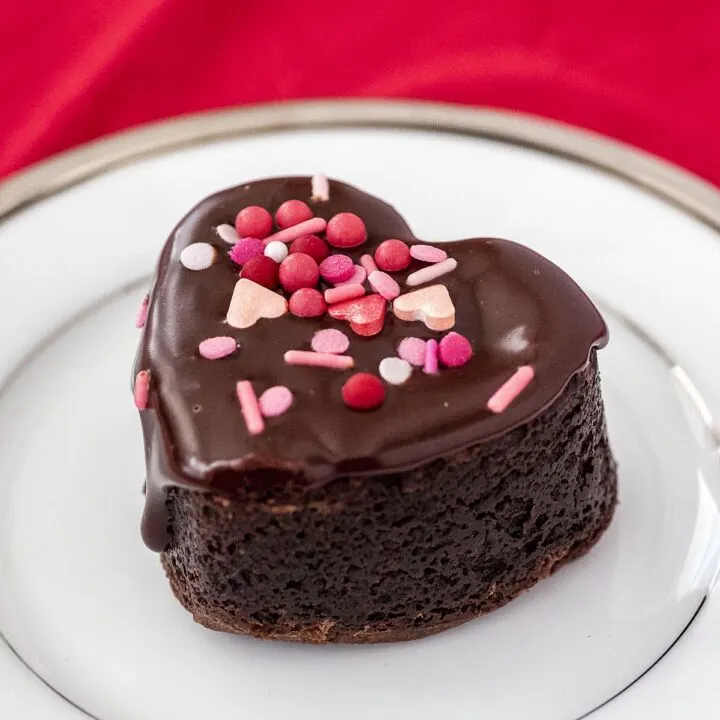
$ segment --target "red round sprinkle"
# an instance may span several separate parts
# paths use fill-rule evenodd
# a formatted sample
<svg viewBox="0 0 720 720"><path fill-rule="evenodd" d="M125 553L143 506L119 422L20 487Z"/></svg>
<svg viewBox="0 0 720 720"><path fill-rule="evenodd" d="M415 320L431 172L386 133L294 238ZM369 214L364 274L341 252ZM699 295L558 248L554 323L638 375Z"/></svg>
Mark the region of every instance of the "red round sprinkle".
<svg viewBox="0 0 720 720"><path fill-rule="evenodd" d="M243 267L239 277L248 279L258 284L271 289L276 287L278 283L278 265L270 258L263 255L259 255L248 260Z"/></svg>
<svg viewBox="0 0 720 720"><path fill-rule="evenodd" d="M321 263L324 259L328 257L330 250L324 240L315 235L304 235L291 242L290 249L290 253L303 253L308 255L314 259L317 263Z"/></svg>
<svg viewBox="0 0 720 720"><path fill-rule="evenodd" d="M361 410L371 410L380 406L384 401L386 393L385 388L381 380L375 375L368 373L357 373L349 378L342 387L342 396L345 404L354 409Z"/></svg>
<svg viewBox="0 0 720 720"><path fill-rule="evenodd" d="M294 315L301 317L318 317L324 314L327 306L322 294L316 288L304 287L294 292L289 299L289 311Z"/></svg>
<svg viewBox="0 0 720 720"><path fill-rule="evenodd" d="M264 245L262 240L251 237L247 237L239 240L229 252L231 260L238 265L243 265L252 258L263 254L264 250Z"/></svg>
<svg viewBox="0 0 720 720"><path fill-rule="evenodd" d="M302 288L311 288L318 284L320 274L318 265L314 259L308 255L303 253L294 253L287 256L279 266L279 278L283 288L288 292L292 293Z"/></svg>
<svg viewBox="0 0 720 720"><path fill-rule="evenodd" d="M326 233L326 238L328 243L333 246L343 248L348 248L355 247L364 243L367 239L367 231L364 222L357 215L348 212L345 212L334 215L327 224Z"/></svg>
<svg viewBox="0 0 720 720"><path fill-rule="evenodd" d="M349 256L338 254L330 256L321 262L319 268L321 276L327 281L334 284L340 282L350 279L353 275L355 271L353 260Z"/></svg>
<svg viewBox="0 0 720 720"><path fill-rule="evenodd" d="M315 215L307 204L299 200L288 200L280 205L275 215L275 222L280 229L285 229L310 219Z"/></svg>
<svg viewBox="0 0 720 720"><path fill-rule="evenodd" d="M267 210L259 206L248 206L239 212L235 220L235 228L240 237L251 237L260 239L264 239L271 233L273 224L272 217Z"/></svg>
<svg viewBox="0 0 720 720"><path fill-rule="evenodd" d="M377 248L374 255L374 259L378 267L382 270L388 272L396 272L407 268L411 261L410 249L407 244L400 240L396 239L390 239L382 242Z"/></svg>
<svg viewBox="0 0 720 720"><path fill-rule="evenodd" d="M451 368L460 367L466 364L470 360L473 355L473 350L471 344L464 336L454 332L450 332L440 340L438 350L439 358L443 365Z"/></svg>

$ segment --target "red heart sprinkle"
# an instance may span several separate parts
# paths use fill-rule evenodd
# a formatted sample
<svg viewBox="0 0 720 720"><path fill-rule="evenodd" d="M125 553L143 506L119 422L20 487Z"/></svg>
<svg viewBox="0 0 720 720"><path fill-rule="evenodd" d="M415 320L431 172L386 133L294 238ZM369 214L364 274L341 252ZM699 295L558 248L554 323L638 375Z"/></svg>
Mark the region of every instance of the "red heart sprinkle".
<svg viewBox="0 0 720 720"><path fill-rule="evenodd" d="M395 272L400 271L408 267L411 261L410 249L407 244L400 240L396 239L390 239L382 242L375 251L374 259L378 267L382 270L388 272Z"/></svg>
<svg viewBox="0 0 720 720"><path fill-rule="evenodd" d="M324 240L315 235L304 235L291 242L290 249L290 253L303 253L308 255L314 259L317 263L321 263L330 254L330 250Z"/></svg>
<svg viewBox="0 0 720 720"><path fill-rule="evenodd" d="M377 334L382 330L384 325L387 302L379 293L341 302L331 306L328 310L329 315L335 319L349 321L350 327L356 334L369 337Z"/></svg>
<svg viewBox="0 0 720 720"><path fill-rule="evenodd" d="M320 274L318 265L312 257L303 253L294 253L287 256L282 262L279 267L279 277L282 287L288 292L292 293L302 288L311 288L318 284Z"/></svg>
<svg viewBox="0 0 720 720"><path fill-rule="evenodd" d="M240 237L251 237L260 239L264 239L271 233L273 224L272 217L267 210L259 206L249 206L240 211L236 217L235 222L235 227L237 232Z"/></svg>
<svg viewBox="0 0 720 720"><path fill-rule="evenodd" d="M245 262L239 277L245 278L265 287L271 289L275 288L278 283L278 265L270 258L263 255L259 255L251 258Z"/></svg>
<svg viewBox="0 0 720 720"><path fill-rule="evenodd" d="M375 375L368 373L357 373L349 378L342 387L342 396L345 404L351 408L358 410L371 410L381 406L385 399L386 391L381 380Z"/></svg>
<svg viewBox="0 0 720 720"><path fill-rule="evenodd" d="M315 215L307 204L299 200L288 200L280 205L275 215L275 222L280 229L285 229L293 226L310 219Z"/></svg>

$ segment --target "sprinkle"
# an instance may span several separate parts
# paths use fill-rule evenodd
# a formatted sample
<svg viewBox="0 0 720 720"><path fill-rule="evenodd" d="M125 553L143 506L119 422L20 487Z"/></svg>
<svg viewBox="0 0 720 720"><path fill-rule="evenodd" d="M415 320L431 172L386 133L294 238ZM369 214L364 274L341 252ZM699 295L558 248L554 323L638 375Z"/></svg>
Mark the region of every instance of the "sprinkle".
<svg viewBox="0 0 720 720"><path fill-rule="evenodd" d="M279 268L278 264L270 258L261 254L247 260L243 266L240 277L250 280L264 287L271 289L275 288L278 284Z"/></svg>
<svg viewBox="0 0 720 720"><path fill-rule="evenodd" d="M276 417L282 415L289 409L293 402L293 395L289 388L280 385L272 387L265 391L260 397L258 402L260 410L263 416L268 417Z"/></svg>
<svg viewBox="0 0 720 720"><path fill-rule="evenodd" d="M391 385L402 385L409 379L412 373L412 367L410 363L398 357L385 357L379 364L379 371L382 378Z"/></svg>
<svg viewBox="0 0 720 720"><path fill-rule="evenodd" d="M376 248L374 256L375 261L380 269L387 272L397 272L406 269L411 261L411 254L408 245L404 242L398 239L389 239L384 241Z"/></svg>
<svg viewBox="0 0 720 720"><path fill-rule="evenodd" d="M137 314L135 322L135 327L139 329L144 327L147 319L149 298L147 294L142 301Z"/></svg>
<svg viewBox="0 0 720 720"><path fill-rule="evenodd" d="M426 341L420 338L414 337L405 337L400 342L397 351L400 358L405 360L415 367L423 367L425 360L425 349Z"/></svg>
<svg viewBox="0 0 720 720"><path fill-rule="evenodd" d="M436 263L441 262L447 259L447 253L440 248L430 245L421 245L419 244L410 246L410 255L415 259L423 262L432 263Z"/></svg>
<svg viewBox="0 0 720 720"><path fill-rule="evenodd" d="M301 253L294 253L287 256L279 266L279 277L282 287L288 292L292 293L302 288L312 288L316 286L319 280L320 274L318 265L313 258L308 255Z"/></svg>
<svg viewBox="0 0 720 720"><path fill-rule="evenodd" d="M441 284L437 284L407 293L396 298L393 304L393 312L398 319L405 321L421 320L430 330L442 331L451 329L455 323L455 308L447 288Z"/></svg>
<svg viewBox="0 0 720 720"><path fill-rule="evenodd" d="M274 241L270 242L264 246L264 255L279 264L286 258L289 252L288 247L285 243Z"/></svg>
<svg viewBox="0 0 720 720"><path fill-rule="evenodd" d="M367 231L364 223L361 218L354 214L349 212L343 212L333 216L327 224L326 240L331 246L342 248L351 248L363 244L367 239Z"/></svg>
<svg viewBox="0 0 720 720"><path fill-rule="evenodd" d="M325 231L327 223L323 218L314 217L291 227L284 229L266 238L266 243L273 241L290 242L304 235L310 235Z"/></svg>
<svg viewBox="0 0 720 720"><path fill-rule="evenodd" d="M279 228L284 229L297 225L310 219L315 215L307 204L299 200L293 199L282 203L276 212L275 217L275 222Z"/></svg>
<svg viewBox="0 0 720 720"><path fill-rule="evenodd" d="M462 335L455 332L450 332L440 340L438 351L439 358L443 365L450 368L460 367L468 363L473 355L473 350L469 340Z"/></svg>
<svg viewBox="0 0 720 720"><path fill-rule="evenodd" d="M371 410L377 408L384 402L386 393L385 388L379 378L369 373L357 373L349 378L342 387L342 396L344 401L350 408L360 410Z"/></svg>
<svg viewBox="0 0 720 720"><path fill-rule="evenodd" d="M426 342L425 349L425 359L423 371L427 374L437 374L438 370L438 342L434 339L430 339Z"/></svg>
<svg viewBox="0 0 720 720"><path fill-rule="evenodd" d="M277 318L287 313L288 304L284 297L250 280L241 278L236 284L230 303L226 319L227 323L231 326L240 329L244 329L252 326L262 318Z"/></svg>
<svg viewBox="0 0 720 720"><path fill-rule="evenodd" d="M360 262L361 266L363 267L368 275L377 270L378 270L378 266L376 265L375 261L372 256L368 254L361 255Z"/></svg>
<svg viewBox="0 0 720 720"><path fill-rule="evenodd" d="M356 334L367 337L375 335L382 331L384 325L387 302L380 294L372 294L332 305L328 309L328 314L335 319L349 321L350 327Z"/></svg>
<svg viewBox="0 0 720 720"><path fill-rule="evenodd" d="M534 371L533 366L520 366L513 375L492 395L487 404L487 408L492 412L498 414L503 412L528 385L532 380L534 376Z"/></svg>
<svg viewBox="0 0 720 720"><path fill-rule="evenodd" d="M309 255L319 264L330 254L330 249L324 240L315 235L304 235L294 240L293 240L290 246L290 253L303 253Z"/></svg>
<svg viewBox="0 0 720 720"><path fill-rule="evenodd" d="M312 191L311 199L315 202L325 202L329 201L329 182L327 177L323 174L314 174L311 181Z"/></svg>
<svg viewBox="0 0 720 720"><path fill-rule="evenodd" d="M350 344L349 338L340 330L330 328L317 331L314 335L311 341L312 350L318 353L342 354L347 350Z"/></svg>
<svg viewBox="0 0 720 720"><path fill-rule="evenodd" d="M263 241L252 237L247 237L238 240L229 253L230 259L237 265L242 266L250 260L258 256L263 256L264 245Z"/></svg>
<svg viewBox="0 0 720 720"><path fill-rule="evenodd" d="M246 425L247 429L250 434L256 435L262 433L264 429L264 423L255 392L250 381L238 381L236 387L236 393Z"/></svg>
<svg viewBox="0 0 720 720"><path fill-rule="evenodd" d="M204 358L211 360L221 359L233 353L237 348L237 344L234 338L227 336L218 336L204 340L199 344L198 349L200 355Z"/></svg>
<svg viewBox="0 0 720 720"><path fill-rule="evenodd" d="M271 233L273 224L272 217L266 209L259 206L248 206L240 211L236 217L235 222L235 229L240 237L252 237L260 239L264 239Z"/></svg>
<svg viewBox="0 0 720 720"><path fill-rule="evenodd" d="M300 288L291 295L288 306L291 313L296 316L306 318L319 317L325 314L326 310L326 302L319 290L312 288Z"/></svg>
<svg viewBox="0 0 720 720"><path fill-rule="evenodd" d="M326 290L324 294L325 301L329 304L333 304L360 297L365 295L365 290L362 284L351 284L347 283L335 288Z"/></svg>
<svg viewBox="0 0 720 720"><path fill-rule="evenodd" d="M193 243L184 248L180 255L180 261L183 266L189 270L198 271L209 268L214 262L216 254L215 248L208 243L198 242L200 243Z"/></svg>
<svg viewBox="0 0 720 720"><path fill-rule="evenodd" d="M290 365L300 365L316 367L323 367L335 369L348 369L354 367L354 359L350 356L331 354L333 353L324 353L304 351L290 350L285 353L284 358L285 362Z"/></svg>
<svg viewBox="0 0 720 720"><path fill-rule="evenodd" d="M340 254L335 254L328 257L319 264L320 273L324 280L333 284L349 280L354 275L355 269L354 263L349 256Z"/></svg>
<svg viewBox="0 0 720 720"><path fill-rule="evenodd" d="M408 286L416 286L434 280L439 277L452 271L457 267L457 261L451 257L445 260L429 266L410 274L405 281Z"/></svg>
<svg viewBox="0 0 720 720"><path fill-rule="evenodd" d="M216 227L216 231L219 237L228 244L234 245L240 238L236 230L232 225L226 224L221 224Z"/></svg>
<svg viewBox="0 0 720 720"><path fill-rule="evenodd" d="M135 405L138 410L144 410L148 407L150 375L150 371L146 370L141 370L136 376L134 386L134 401Z"/></svg>
<svg viewBox="0 0 720 720"><path fill-rule="evenodd" d="M336 286L342 286L348 284L363 284L367 277L367 273L364 267L360 265L355 265L354 268L355 268L353 276L348 280L342 282L336 283Z"/></svg>
<svg viewBox="0 0 720 720"><path fill-rule="evenodd" d="M391 276L384 272L379 270L375 270L369 274L368 280L373 290L384 297L387 300L392 300L399 296L400 292L400 288L398 284Z"/></svg>

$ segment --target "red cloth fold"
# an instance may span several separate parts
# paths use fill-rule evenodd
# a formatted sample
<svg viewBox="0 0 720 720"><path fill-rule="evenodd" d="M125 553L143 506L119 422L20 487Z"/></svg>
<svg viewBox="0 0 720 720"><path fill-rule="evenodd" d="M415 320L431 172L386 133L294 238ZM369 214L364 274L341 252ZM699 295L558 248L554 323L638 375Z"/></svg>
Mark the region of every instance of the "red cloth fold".
<svg viewBox="0 0 720 720"><path fill-rule="evenodd" d="M0 15L0 176L78 143L150 120L212 108L285 99L350 96L417 98L516 109L573 123L623 140L673 161L720 185L720 4L714 0L632 0L589 3L567 0L369 0L365 2L266 0L252 3L247 0L41 0L4 6Z"/></svg>

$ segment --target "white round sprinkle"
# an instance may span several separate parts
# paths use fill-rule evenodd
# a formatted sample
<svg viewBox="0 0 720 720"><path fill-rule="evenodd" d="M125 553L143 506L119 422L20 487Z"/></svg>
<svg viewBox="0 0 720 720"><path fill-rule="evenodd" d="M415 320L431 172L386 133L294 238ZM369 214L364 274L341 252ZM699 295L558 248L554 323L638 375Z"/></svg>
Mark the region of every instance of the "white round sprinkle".
<svg viewBox="0 0 720 720"><path fill-rule="evenodd" d="M206 269L212 265L215 259L216 252L214 247L207 243L194 243L189 245L181 252L180 259L183 266L190 270L197 271Z"/></svg>
<svg viewBox="0 0 720 720"><path fill-rule="evenodd" d="M238 234L236 230L232 225L226 224L222 224L216 227L216 231L218 235L221 239L229 244L234 245L240 239Z"/></svg>
<svg viewBox="0 0 720 720"><path fill-rule="evenodd" d="M406 382L410 377L412 373L412 367L408 361L395 357L386 357L379 363L379 371L382 378L391 385L400 385Z"/></svg>
<svg viewBox="0 0 720 720"><path fill-rule="evenodd" d="M287 257L289 251L287 245L280 241L271 241L264 247L264 255L270 258L279 264Z"/></svg>

